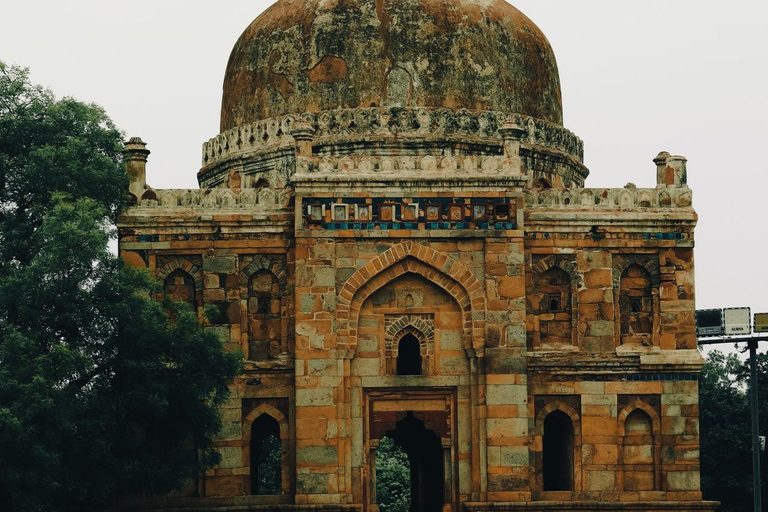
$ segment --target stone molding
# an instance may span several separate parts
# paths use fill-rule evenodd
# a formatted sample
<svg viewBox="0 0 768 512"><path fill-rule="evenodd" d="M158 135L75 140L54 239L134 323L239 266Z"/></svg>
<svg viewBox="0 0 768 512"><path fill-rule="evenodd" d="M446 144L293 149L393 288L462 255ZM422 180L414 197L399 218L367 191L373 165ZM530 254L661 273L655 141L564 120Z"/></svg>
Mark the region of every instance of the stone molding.
<svg viewBox="0 0 768 512"><path fill-rule="evenodd" d="M561 126L527 116L496 111L472 111L464 109L380 107L365 108L343 109L270 118L227 130L203 144L202 166L205 168L229 159L250 154L266 152L295 145L293 131L311 132L314 142L333 142L345 139L360 139L374 136L403 139L423 139L427 135L438 138L458 137L464 140L493 141L497 144L502 143L498 130L508 120L525 129L520 142L551 148L569 154L579 162L583 162L583 142L573 133Z"/></svg>
<svg viewBox="0 0 768 512"><path fill-rule="evenodd" d="M690 209L692 205L692 190L687 187L672 188L662 187L651 189L623 188L611 188L535 189L527 189L523 192L526 208L588 209L592 210L609 209L625 209L629 210L644 209Z"/></svg>

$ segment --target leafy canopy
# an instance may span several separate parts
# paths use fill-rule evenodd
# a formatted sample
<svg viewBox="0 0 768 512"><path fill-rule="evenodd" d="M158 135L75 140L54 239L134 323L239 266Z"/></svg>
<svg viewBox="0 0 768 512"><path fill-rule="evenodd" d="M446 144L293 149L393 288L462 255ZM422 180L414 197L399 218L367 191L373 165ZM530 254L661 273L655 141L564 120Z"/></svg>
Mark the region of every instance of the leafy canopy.
<svg viewBox="0 0 768 512"><path fill-rule="evenodd" d="M174 310L172 323L154 296L156 285L146 273L127 267L107 249L114 232L113 225L127 182L121 159L123 137L100 107L68 98L57 100L51 92L30 83L27 70L0 63L0 493L9 510L84 510L113 502L121 496L167 492L180 486L186 476L218 460L211 446L211 436L221 427L217 407L228 398L228 382L240 369L240 355L226 352L214 333L200 329L195 313L179 304L164 304ZM190 457L197 447L200 458Z"/></svg>
<svg viewBox="0 0 768 512"><path fill-rule="evenodd" d="M700 380L701 481L703 498L722 502L719 512L747 512L753 510L750 399L747 391L749 382L749 361L743 362L734 354L725 355L717 350L708 355ZM768 354L758 354L757 361L759 409L759 419L763 435L768 424ZM765 452L761 456L763 496L768 480Z"/></svg>
<svg viewBox="0 0 768 512"><path fill-rule="evenodd" d="M391 437L385 436L380 440L376 454L376 495L377 503L381 512L408 512L411 504L410 464L407 456Z"/></svg>

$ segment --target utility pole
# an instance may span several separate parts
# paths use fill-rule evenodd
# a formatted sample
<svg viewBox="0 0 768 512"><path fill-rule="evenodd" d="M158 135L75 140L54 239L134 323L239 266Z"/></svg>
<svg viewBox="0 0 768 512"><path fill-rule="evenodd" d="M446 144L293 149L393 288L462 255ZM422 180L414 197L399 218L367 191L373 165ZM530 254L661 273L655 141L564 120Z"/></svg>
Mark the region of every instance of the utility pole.
<svg viewBox="0 0 768 512"><path fill-rule="evenodd" d="M757 361L756 356L757 340L750 340L748 345L750 354L750 385L749 383L751 402L752 436L752 449L753 479L754 491L753 495L755 512L761 512L762 499L761 498L761 480L760 453L761 445L759 435L758 398Z"/></svg>

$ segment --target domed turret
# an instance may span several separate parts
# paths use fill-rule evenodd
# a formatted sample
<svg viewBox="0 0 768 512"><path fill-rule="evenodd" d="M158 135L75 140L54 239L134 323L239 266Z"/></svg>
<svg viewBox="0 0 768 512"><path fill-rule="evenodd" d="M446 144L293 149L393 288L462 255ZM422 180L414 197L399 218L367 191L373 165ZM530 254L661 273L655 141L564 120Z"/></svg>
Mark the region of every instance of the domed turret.
<svg viewBox="0 0 768 512"><path fill-rule="evenodd" d="M221 122L221 131L271 117L335 109L379 106L424 107L515 112L562 126L562 108L559 78L554 54L543 33L522 13L502 0L279 0L254 21L244 32L232 51L224 80Z"/></svg>

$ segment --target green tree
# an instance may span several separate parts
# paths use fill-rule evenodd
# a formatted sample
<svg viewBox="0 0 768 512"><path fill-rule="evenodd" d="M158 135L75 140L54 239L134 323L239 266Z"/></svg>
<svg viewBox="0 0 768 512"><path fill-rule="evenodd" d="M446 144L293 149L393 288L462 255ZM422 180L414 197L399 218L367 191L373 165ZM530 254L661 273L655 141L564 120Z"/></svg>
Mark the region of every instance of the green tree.
<svg viewBox="0 0 768 512"><path fill-rule="evenodd" d="M260 494L269 495L276 495L281 493L282 448L280 439L274 435L268 435L263 440L259 448L260 451L258 459L258 476L259 480L258 487Z"/></svg>
<svg viewBox="0 0 768 512"><path fill-rule="evenodd" d="M162 305L151 299L158 288L146 273L127 267L107 249L114 232L112 225L128 182L121 163L122 136L100 107L67 98L58 101L50 91L30 83L27 70L0 63L0 495L6 510L83 510L100 507L126 495L167 492L180 486L187 475L217 461L210 439L220 426L217 408L228 396L228 381L240 370L240 355L224 352L222 343L212 332L200 330L194 313L180 304L165 304L175 312L170 323ZM192 442L201 455L196 462L189 457Z"/></svg>
<svg viewBox="0 0 768 512"><path fill-rule="evenodd" d="M376 495L377 503L381 512L408 512L411 504L410 473L410 464L406 454L394 442L392 438L385 436L379 443L376 454Z"/></svg>
<svg viewBox="0 0 768 512"><path fill-rule="evenodd" d="M701 481L704 498L722 502L719 512L747 512L753 509L750 401L747 392L749 380L749 363L740 360L735 354L726 355L714 350L708 355L700 379ZM758 388L760 400L760 422L763 434L768 426L768 367L768 356L761 354L758 358ZM763 489L766 483L765 466L763 459Z"/></svg>

